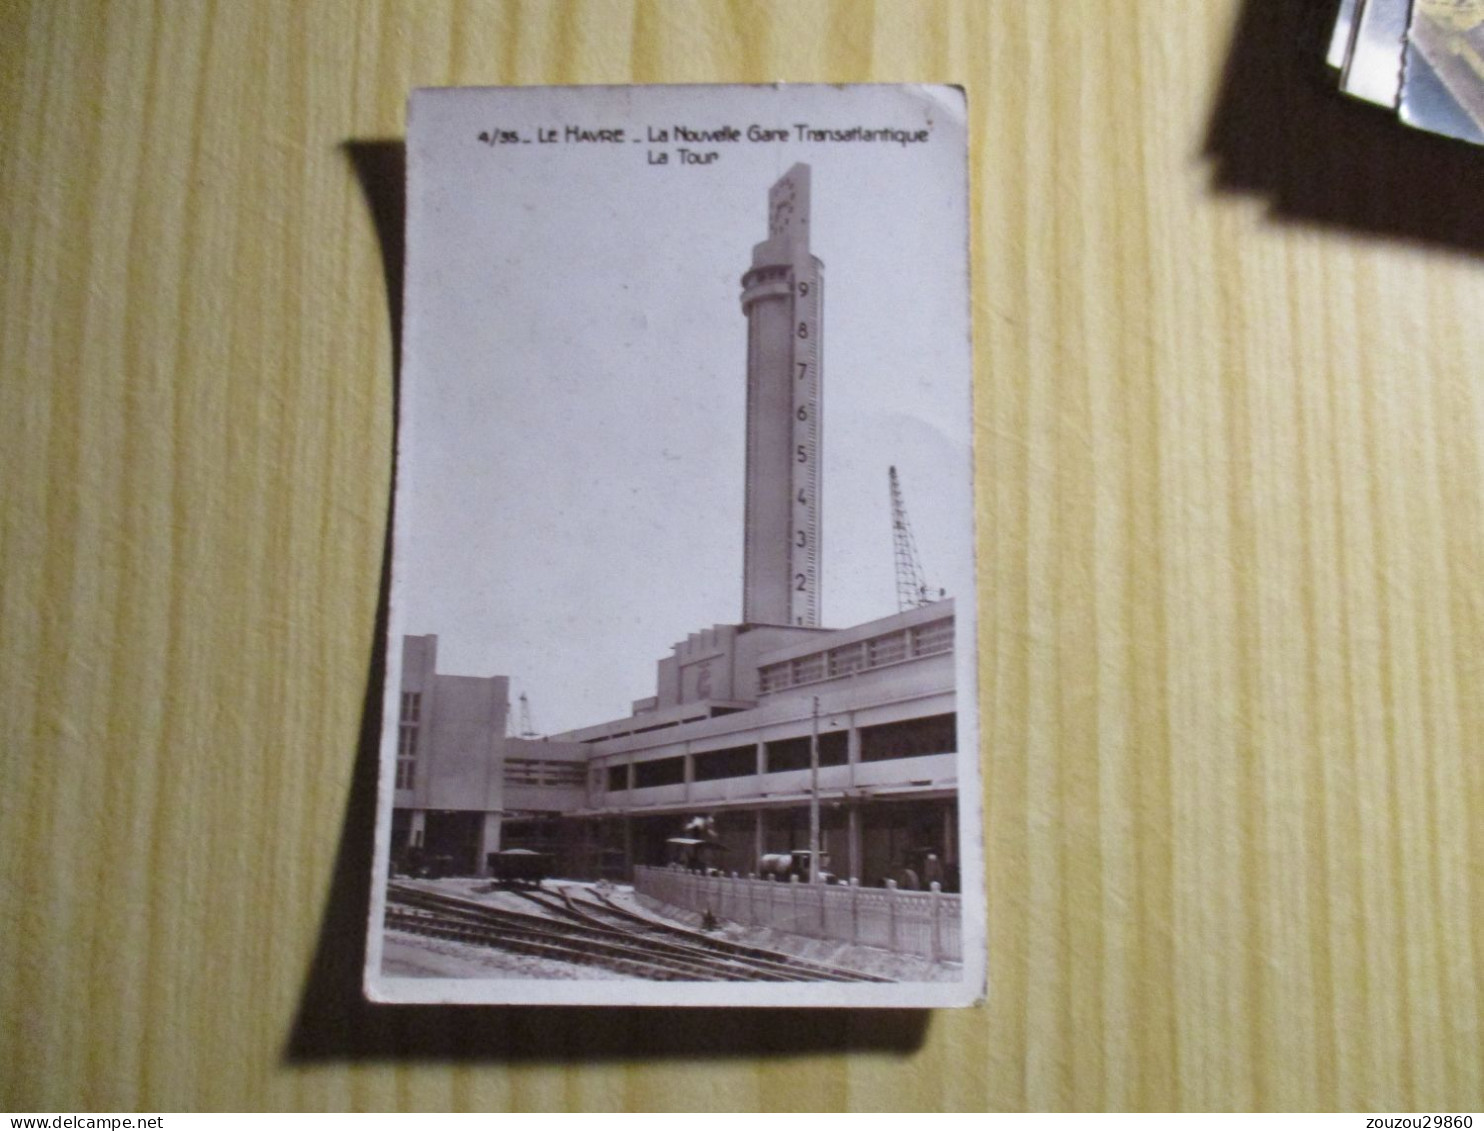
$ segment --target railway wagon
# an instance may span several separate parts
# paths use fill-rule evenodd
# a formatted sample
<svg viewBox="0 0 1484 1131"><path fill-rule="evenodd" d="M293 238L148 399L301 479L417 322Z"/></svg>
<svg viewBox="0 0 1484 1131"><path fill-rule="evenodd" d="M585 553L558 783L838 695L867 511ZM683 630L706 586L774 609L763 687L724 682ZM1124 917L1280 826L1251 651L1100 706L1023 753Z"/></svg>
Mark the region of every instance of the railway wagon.
<svg viewBox="0 0 1484 1131"><path fill-rule="evenodd" d="M716 873L719 859L725 848L718 842L689 837L672 837L666 840L668 863L682 868L687 871L709 874Z"/></svg>
<svg viewBox="0 0 1484 1131"><path fill-rule="evenodd" d="M508 849L487 854L487 864L490 877L495 883L507 886L538 888L551 873L553 857L549 854L526 849Z"/></svg>
<svg viewBox="0 0 1484 1131"><path fill-rule="evenodd" d="M788 852L764 854L759 860L758 874L761 878L787 882L795 876L803 883L809 880L811 852L807 849L794 849ZM818 878L820 883L833 884L838 882L837 876L827 870L831 854L821 851Z"/></svg>

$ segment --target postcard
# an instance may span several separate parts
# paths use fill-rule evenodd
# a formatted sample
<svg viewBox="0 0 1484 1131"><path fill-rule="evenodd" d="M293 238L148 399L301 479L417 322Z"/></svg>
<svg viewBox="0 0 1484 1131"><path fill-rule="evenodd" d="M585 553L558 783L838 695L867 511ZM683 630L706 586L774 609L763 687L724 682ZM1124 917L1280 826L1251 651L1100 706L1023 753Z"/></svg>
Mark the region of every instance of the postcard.
<svg viewBox="0 0 1484 1131"><path fill-rule="evenodd" d="M1407 124L1477 144L1484 144L1484 0L1416 0L1412 12L1399 116Z"/></svg>
<svg viewBox="0 0 1484 1131"><path fill-rule="evenodd" d="M774 86L416 90L409 103L406 279L380 797L365 987L376 1002L590 1005L938 1007L972 1005L987 989L976 654L966 97L952 86Z"/></svg>

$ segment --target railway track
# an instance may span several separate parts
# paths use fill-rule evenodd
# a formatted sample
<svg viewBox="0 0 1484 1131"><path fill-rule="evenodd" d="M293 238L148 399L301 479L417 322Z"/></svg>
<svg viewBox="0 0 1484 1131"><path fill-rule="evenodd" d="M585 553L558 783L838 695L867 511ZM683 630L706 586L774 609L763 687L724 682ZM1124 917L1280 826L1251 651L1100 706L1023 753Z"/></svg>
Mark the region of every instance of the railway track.
<svg viewBox="0 0 1484 1131"><path fill-rule="evenodd" d="M889 980L799 958L780 952L734 942L676 924L666 923L619 906L602 894L576 895L570 886L560 889L560 907L587 925L600 926L653 940L656 945L681 949L683 953L719 956L748 969L774 973L788 981L885 982ZM558 897L525 893L530 898L550 907Z"/></svg>
<svg viewBox="0 0 1484 1131"><path fill-rule="evenodd" d="M442 937L575 964L601 966L630 976L652 980L751 980L707 964L657 952L611 933L594 930L533 914L511 911L456 897L395 884L388 892L387 926L435 937Z"/></svg>
<svg viewBox="0 0 1484 1131"><path fill-rule="evenodd" d="M883 981L878 979L813 963L804 963L774 952L741 946L677 927L673 929L611 905L573 896L566 888L560 894L520 893L548 914L519 912L402 884L389 886L386 927L581 965L598 966L636 978L669 981Z"/></svg>
<svg viewBox="0 0 1484 1131"><path fill-rule="evenodd" d="M431 937L441 938L494 948L509 952L582 965L599 966L637 978L664 981L694 980L694 975L668 966L622 955L579 950L557 938L544 939L529 932L509 932L469 922L452 921L432 911L396 908L387 908L386 928Z"/></svg>

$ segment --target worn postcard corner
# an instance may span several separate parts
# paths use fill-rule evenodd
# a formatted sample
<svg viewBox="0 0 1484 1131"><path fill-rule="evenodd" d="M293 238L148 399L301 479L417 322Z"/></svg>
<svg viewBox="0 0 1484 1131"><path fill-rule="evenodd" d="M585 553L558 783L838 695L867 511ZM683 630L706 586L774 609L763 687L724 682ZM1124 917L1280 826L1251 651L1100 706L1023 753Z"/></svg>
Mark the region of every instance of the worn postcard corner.
<svg viewBox="0 0 1484 1131"><path fill-rule="evenodd" d="M439 1003L933 1007L970 1005L985 994L985 920L975 684L966 117L960 88L779 86L421 90L409 100L406 282L388 665L366 989L373 1001Z"/></svg>

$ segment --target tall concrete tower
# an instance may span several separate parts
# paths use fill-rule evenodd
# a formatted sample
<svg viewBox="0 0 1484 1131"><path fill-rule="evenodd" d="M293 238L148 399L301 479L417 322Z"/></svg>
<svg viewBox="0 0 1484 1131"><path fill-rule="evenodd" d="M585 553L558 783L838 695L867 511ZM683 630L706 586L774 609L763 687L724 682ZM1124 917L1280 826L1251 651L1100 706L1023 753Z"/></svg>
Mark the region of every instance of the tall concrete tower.
<svg viewBox="0 0 1484 1131"><path fill-rule="evenodd" d="M818 627L820 623L820 485L822 357L822 263L809 252L810 166L796 163L770 190L768 238L754 247L751 269L743 277L742 308L748 319L746 493L743 620L747 623Z"/></svg>

